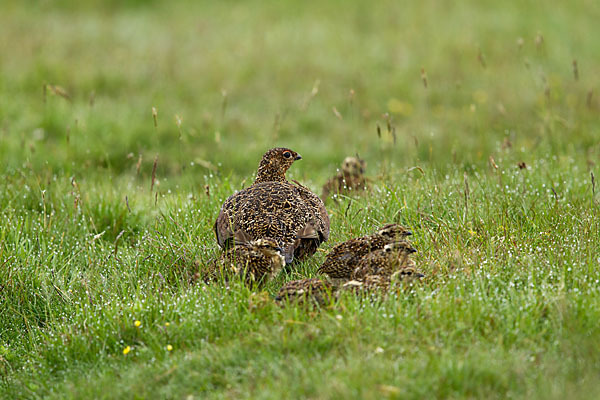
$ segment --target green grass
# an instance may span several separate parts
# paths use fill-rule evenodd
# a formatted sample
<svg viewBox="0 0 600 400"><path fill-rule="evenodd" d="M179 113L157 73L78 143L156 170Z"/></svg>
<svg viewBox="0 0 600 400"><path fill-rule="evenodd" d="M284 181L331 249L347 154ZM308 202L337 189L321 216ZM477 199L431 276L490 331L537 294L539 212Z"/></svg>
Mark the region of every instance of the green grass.
<svg viewBox="0 0 600 400"><path fill-rule="evenodd" d="M599 5L592 1L539 3L531 1L403 2L207 2L7 1L0 16L0 170L0 398L460 398L600 398L600 205L600 119L600 44L596 37ZM230 288L189 284L191 275L218 251L211 227L224 198L250 182L263 151L276 145L286 145L304 156L288 174L317 191L345 157L359 152L374 183L370 195L327 202L332 224L331 238L316 256L267 285L264 294L234 283ZM275 306L273 296L284 281L314 274L329 247L395 220L413 229L417 261L427 277L401 296L365 302L348 295L320 310ZM151 192L153 164L157 156L156 181ZM151 107L159 110L155 127Z"/></svg>

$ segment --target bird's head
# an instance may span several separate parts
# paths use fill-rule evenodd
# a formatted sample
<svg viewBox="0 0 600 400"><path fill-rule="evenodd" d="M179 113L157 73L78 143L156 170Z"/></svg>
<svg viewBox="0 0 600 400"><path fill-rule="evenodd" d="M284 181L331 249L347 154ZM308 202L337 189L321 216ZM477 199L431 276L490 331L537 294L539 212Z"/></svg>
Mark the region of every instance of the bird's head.
<svg viewBox="0 0 600 400"><path fill-rule="evenodd" d="M378 235L382 236L391 241L408 236L412 235L412 232L406 228L398 224L388 224L381 228L377 233Z"/></svg>
<svg viewBox="0 0 600 400"><path fill-rule="evenodd" d="M267 257L276 260L278 265L280 262L282 267L285 266L285 259L283 256L283 249L279 247L279 246L275 240L268 238L262 238L251 241L250 244L253 249L262 253Z"/></svg>
<svg viewBox="0 0 600 400"><path fill-rule="evenodd" d="M395 272L392 276L392 280L401 281L405 282L417 279L423 278L425 275L420 272L413 266L407 266Z"/></svg>
<svg viewBox="0 0 600 400"><path fill-rule="evenodd" d="M346 157L342 164L342 172L349 175L355 176L359 176L365 174L366 165L365 161L357 157Z"/></svg>
<svg viewBox="0 0 600 400"><path fill-rule="evenodd" d="M274 148L267 151L263 156L259 164L257 176L254 183L258 183L275 181L282 182L286 181L285 174L295 160L299 160L302 158L299 154L292 150L287 148Z"/></svg>
<svg viewBox="0 0 600 400"><path fill-rule="evenodd" d="M384 251L389 254L393 253L397 253L408 254L414 253L417 251L411 244L411 243L405 240L399 240L401 241L396 241L388 244L384 246Z"/></svg>

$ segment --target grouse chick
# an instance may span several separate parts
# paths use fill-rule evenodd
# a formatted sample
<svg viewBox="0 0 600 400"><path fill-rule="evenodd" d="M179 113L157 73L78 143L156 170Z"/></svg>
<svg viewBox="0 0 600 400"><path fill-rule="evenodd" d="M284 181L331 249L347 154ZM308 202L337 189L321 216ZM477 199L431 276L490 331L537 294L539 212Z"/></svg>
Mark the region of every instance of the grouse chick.
<svg viewBox="0 0 600 400"><path fill-rule="evenodd" d="M271 239L260 238L249 242L239 243L223 252L220 257L212 262L209 273L205 280L215 280L221 277L227 278L233 275L243 277L247 283L263 284L277 275L285 265L285 260L276 242Z"/></svg>
<svg viewBox="0 0 600 400"><path fill-rule="evenodd" d="M423 277L424 275L417 270L414 266L407 266L397 271L390 276L382 275L366 275L360 279L354 279L343 284L340 290L341 292L350 291L357 294L374 293L374 292L383 293L387 293L391 288L406 284Z"/></svg>
<svg viewBox="0 0 600 400"><path fill-rule="evenodd" d="M369 274L364 276L360 279L354 279L344 283L340 289L340 291L350 291L357 294L376 293L387 293L390 289L390 288L409 283L424 276L412 265L401 268L390 276L386 275Z"/></svg>
<svg viewBox="0 0 600 400"><path fill-rule="evenodd" d="M332 299L333 286L330 282L315 278L308 278L306 279L296 280L288 282L280 289L275 299L279 305L284 305L286 301L290 303L303 304L309 303L321 305L327 304Z"/></svg>
<svg viewBox="0 0 600 400"><path fill-rule="evenodd" d="M406 237L412 234L409 230L402 226L397 224L388 224L383 227L374 234L348 240L335 246L328 254L324 262L318 270L318 273L325 274L337 281L344 281L352 279L353 273L361 259L369 253L376 250L383 249L385 245Z"/></svg>
<svg viewBox="0 0 600 400"><path fill-rule="evenodd" d="M425 275L417 269L416 265L413 260L409 260L409 262L407 266L401 268L392 274L390 277L391 282L397 283L398 282L409 283L417 279L422 279Z"/></svg>
<svg viewBox="0 0 600 400"><path fill-rule="evenodd" d="M313 193L302 185L290 183L284 175L294 161L301 159L300 155L288 148L275 148L266 152L261 160L255 181L251 186L229 197L223 204L214 226L217 241L222 248L226 249L233 245L235 232L239 230L246 232L251 239L270 238L276 241L283 251L287 265L295 259L301 260L314 254L319 245L329 239L329 217L322 201Z"/></svg>
<svg viewBox="0 0 600 400"><path fill-rule="evenodd" d="M375 275L367 275L360 279L355 279L348 281L341 286L340 291L343 292L349 291L357 294L361 294L377 292L387 292L389 288L391 283L391 279L387 276Z"/></svg>
<svg viewBox="0 0 600 400"><path fill-rule="evenodd" d="M358 191L365 190L367 186L367 181L364 175L366 167L366 162L358 157L347 157L343 160L341 171L327 181L322 188L321 200L325 201L330 194L345 194L351 191Z"/></svg>
<svg viewBox="0 0 600 400"><path fill-rule="evenodd" d="M411 265L410 255L416 251L408 241L404 240L386 244L383 249L373 251L364 256L359 262L353 274L353 279L361 279L368 275L375 275L390 276L403 267Z"/></svg>

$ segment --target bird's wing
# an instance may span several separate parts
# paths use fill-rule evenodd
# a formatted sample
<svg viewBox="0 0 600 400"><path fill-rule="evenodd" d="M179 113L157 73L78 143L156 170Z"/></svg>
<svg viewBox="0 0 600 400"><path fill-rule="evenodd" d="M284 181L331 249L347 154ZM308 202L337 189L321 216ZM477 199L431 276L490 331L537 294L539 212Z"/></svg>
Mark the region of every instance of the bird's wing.
<svg viewBox="0 0 600 400"><path fill-rule="evenodd" d="M236 245L245 244L249 243L252 239L252 238L245 230L241 229L237 229L233 235L234 240Z"/></svg>
<svg viewBox="0 0 600 400"><path fill-rule="evenodd" d="M316 224L314 220L309 222L297 232L297 238L300 239L320 239L320 236L317 230Z"/></svg>
<svg viewBox="0 0 600 400"><path fill-rule="evenodd" d="M233 228L233 223L226 212L222 208L216 220L214 225L214 229L217 240L220 247L226 249L229 245L230 239L234 238L235 234Z"/></svg>
<svg viewBox="0 0 600 400"><path fill-rule="evenodd" d="M324 203L319 197L307 188L296 181L293 182L295 183L301 198L309 205L314 214L315 224L314 222L315 228L320 235L319 240L322 241L328 241L330 230L330 222L328 213Z"/></svg>

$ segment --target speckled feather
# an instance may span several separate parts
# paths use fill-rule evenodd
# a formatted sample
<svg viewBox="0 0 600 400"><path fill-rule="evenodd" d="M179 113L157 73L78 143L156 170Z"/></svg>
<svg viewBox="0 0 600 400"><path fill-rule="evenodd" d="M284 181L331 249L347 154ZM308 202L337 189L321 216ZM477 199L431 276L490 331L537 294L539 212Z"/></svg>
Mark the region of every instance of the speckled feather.
<svg viewBox="0 0 600 400"><path fill-rule="evenodd" d="M363 294L377 292L382 292L384 293L388 291L391 283L391 280L389 276L373 275L366 275L361 279L357 279L348 281L341 286L340 291L349 291L358 294Z"/></svg>
<svg viewBox="0 0 600 400"><path fill-rule="evenodd" d="M328 213L322 200L307 188L302 185L298 182L294 181L296 190L301 198L308 207L317 216L312 216L303 230L301 230L299 235L300 241L296 243L296 247L294 255L298 260L302 260L313 255L322 242L328 239L330 231L330 225Z"/></svg>
<svg viewBox="0 0 600 400"><path fill-rule="evenodd" d="M346 194L350 192L361 191L367 189L367 180L364 175L366 167L366 162L360 158L354 157L346 157L342 164L341 170L324 184L322 190L321 198L324 202L331 194Z"/></svg>
<svg viewBox="0 0 600 400"><path fill-rule="evenodd" d="M368 274L359 279L354 279L347 282L342 285L339 292L350 291L357 294L380 293L385 294L393 288L399 290L404 290L408 287L404 284L409 284L414 281L423 277L424 275L417 270L412 262L409 265L402 267L390 276L391 275L386 275Z"/></svg>
<svg viewBox="0 0 600 400"><path fill-rule="evenodd" d="M207 281L217 280L222 277L227 278L235 275L245 277L246 283L253 283L264 284L278 274L285 264L284 257L280 252L275 241L268 239L260 239L246 243L237 244L223 252L217 259L210 263L208 272L203 279Z"/></svg>
<svg viewBox="0 0 600 400"><path fill-rule="evenodd" d="M279 291L275 299L281 306L287 303L285 302L300 304L310 303L322 305L327 303L331 300L333 291L333 286L330 282L315 278L307 278L309 279L304 279L287 282Z"/></svg>
<svg viewBox="0 0 600 400"><path fill-rule="evenodd" d="M410 266L410 254L417 252L407 240L395 242L386 245L383 249L373 251L362 257L353 273L352 279L361 279L368 275L373 275L390 276L397 271L406 266Z"/></svg>
<svg viewBox="0 0 600 400"><path fill-rule="evenodd" d="M403 238L412 234L409 230L397 224L390 224L385 226L374 234L367 236L351 239L337 245L330 251L321 267L318 269L318 273L325 274L334 279L339 280L350 280L360 260L369 253L376 250L383 249L387 244Z"/></svg>
<svg viewBox="0 0 600 400"><path fill-rule="evenodd" d="M323 202L313 193L302 185L290 183L284 174L294 161L301 158L297 153L285 148L274 148L265 153L259 165L257 177L254 183L249 187L229 197L225 202L215 223L215 232L219 245L226 249L234 243L234 231L243 230L251 239L260 238L270 238L276 241L283 250L287 262L303 259L314 254L319 245L329 237L329 218Z"/></svg>

